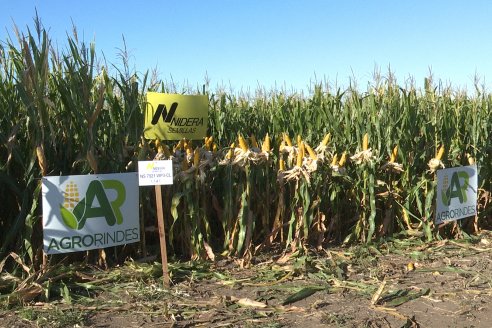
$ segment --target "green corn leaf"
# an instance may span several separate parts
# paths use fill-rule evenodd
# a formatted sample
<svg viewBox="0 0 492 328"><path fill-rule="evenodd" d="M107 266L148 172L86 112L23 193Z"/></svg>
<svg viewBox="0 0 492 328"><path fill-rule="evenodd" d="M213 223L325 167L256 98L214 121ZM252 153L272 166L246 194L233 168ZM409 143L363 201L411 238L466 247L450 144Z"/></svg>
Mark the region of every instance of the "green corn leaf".
<svg viewBox="0 0 492 328"><path fill-rule="evenodd" d="M240 254L244 245L246 234L248 218L249 210L248 202L247 197L247 190L245 189L241 197L241 207L238 215L239 225L239 231L238 236L237 249L236 250L238 254Z"/></svg>
<svg viewBox="0 0 492 328"><path fill-rule="evenodd" d="M180 203L181 199L184 194L185 193L179 192L173 195L171 203L171 214L175 222L179 217L178 207Z"/></svg>
<svg viewBox="0 0 492 328"><path fill-rule="evenodd" d="M427 289L423 289L419 291L411 292L407 290L400 290L384 297L379 302L385 306L395 307L403 304L410 301L426 295L431 291L428 287Z"/></svg>
<svg viewBox="0 0 492 328"><path fill-rule="evenodd" d="M282 305L287 305L304 299L310 296L319 291L327 289L325 288L327 287L319 286L310 286L312 287L307 287L303 288L299 291L287 297L282 303Z"/></svg>

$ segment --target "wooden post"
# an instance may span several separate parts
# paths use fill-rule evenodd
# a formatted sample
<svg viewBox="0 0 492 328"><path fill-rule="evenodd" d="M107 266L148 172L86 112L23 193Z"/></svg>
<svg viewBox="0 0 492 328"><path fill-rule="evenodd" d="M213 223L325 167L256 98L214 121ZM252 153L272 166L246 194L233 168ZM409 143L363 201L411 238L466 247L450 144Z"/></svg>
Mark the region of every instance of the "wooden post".
<svg viewBox="0 0 492 328"><path fill-rule="evenodd" d="M162 262L163 280L164 286L169 289L170 282L168 269L167 254L166 240L165 235L164 220L162 198L162 192L161 185L155 185L156 203L157 215L158 225L160 244L161 258Z"/></svg>

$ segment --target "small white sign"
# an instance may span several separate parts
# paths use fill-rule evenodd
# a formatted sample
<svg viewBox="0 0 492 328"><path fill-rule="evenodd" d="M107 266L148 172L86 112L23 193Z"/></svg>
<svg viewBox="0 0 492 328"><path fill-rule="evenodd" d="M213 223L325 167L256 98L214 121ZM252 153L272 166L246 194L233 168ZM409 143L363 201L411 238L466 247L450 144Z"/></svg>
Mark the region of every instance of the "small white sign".
<svg viewBox="0 0 492 328"><path fill-rule="evenodd" d="M56 176L42 178L42 200L44 251L48 254L54 254L90 250L138 242L140 238L138 187L137 173L121 173L115 174Z"/></svg>
<svg viewBox="0 0 492 328"><path fill-rule="evenodd" d="M435 223L438 224L448 221L453 221L476 215L478 180L477 165L468 166L437 170L437 189L436 212Z"/></svg>
<svg viewBox="0 0 492 328"><path fill-rule="evenodd" d="M138 168L139 184L140 186L163 185L173 185L173 179L172 160L156 160L154 161L138 161Z"/></svg>

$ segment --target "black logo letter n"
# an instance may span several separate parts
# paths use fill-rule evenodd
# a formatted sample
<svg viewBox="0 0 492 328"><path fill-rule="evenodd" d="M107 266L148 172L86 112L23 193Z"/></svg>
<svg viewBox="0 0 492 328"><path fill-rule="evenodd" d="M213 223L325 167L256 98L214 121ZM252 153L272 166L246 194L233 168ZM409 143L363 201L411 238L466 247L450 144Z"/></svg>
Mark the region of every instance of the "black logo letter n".
<svg viewBox="0 0 492 328"><path fill-rule="evenodd" d="M166 107L164 104L159 104L155 112L151 121L152 125L156 125L158 122L160 116L162 115L164 122L169 123L172 119L177 108L178 104L177 102L173 102L169 111L168 113Z"/></svg>

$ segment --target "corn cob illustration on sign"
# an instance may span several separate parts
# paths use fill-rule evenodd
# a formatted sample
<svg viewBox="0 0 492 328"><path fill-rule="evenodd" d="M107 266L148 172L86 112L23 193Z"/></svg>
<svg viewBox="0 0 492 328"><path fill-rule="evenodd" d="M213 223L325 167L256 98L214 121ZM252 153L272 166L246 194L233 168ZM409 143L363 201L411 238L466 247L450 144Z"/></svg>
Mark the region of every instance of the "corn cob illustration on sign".
<svg viewBox="0 0 492 328"><path fill-rule="evenodd" d="M136 173L123 173L121 174L114 174L44 177L42 181L44 250L48 254L64 253L116 246L140 241L140 229L138 213L138 178Z"/></svg>
<svg viewBox="0 0 492 328"><path fill-rule="evenodd" d="M205 95L190 95L168 94L153 92L147 92L147 105L145 113L145 117L144 134L145 138L153 140L179 140L183 138L194 140L202 139L206 136L208 119L208 97Z"/></svg>
<svg viewBox="0 0 492 328"><path fill-rule="evenodd" d="M435 223L438 224L448 221L452 221L476 215L478 180L477 169L476 165L444 169L437 171L437 187L436 214Z"/></svg>

